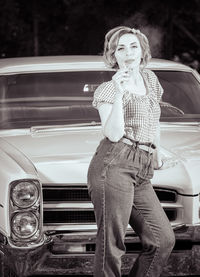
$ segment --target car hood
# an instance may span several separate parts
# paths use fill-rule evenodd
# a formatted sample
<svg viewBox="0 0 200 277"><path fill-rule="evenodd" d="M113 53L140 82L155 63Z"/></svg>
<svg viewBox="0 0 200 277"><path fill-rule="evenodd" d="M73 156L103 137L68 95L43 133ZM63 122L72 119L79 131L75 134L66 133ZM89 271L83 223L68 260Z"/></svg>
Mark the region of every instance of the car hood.
<svg viewBox="0 0 200 277"><path fill-rule="evenodd" d="M92 156L100 140L103 138L100 126L89 126L79 127L48 128L35 128L34 131L26 130L22 130L14 132L2 131L1 136L11 144L21 151L33 163L37 170L41 180L44 183L70 184L87 183L87 169ZM174 159L178 161L177 165L171 168L163 170L156 170L152 182L154 186L175 189L184 194L194 195L199 193L200 189L200 184L198 176L200 169L200 129L198 124L169 124L163 123L161 126L161 148L162 154L165 158Z"/></svg>

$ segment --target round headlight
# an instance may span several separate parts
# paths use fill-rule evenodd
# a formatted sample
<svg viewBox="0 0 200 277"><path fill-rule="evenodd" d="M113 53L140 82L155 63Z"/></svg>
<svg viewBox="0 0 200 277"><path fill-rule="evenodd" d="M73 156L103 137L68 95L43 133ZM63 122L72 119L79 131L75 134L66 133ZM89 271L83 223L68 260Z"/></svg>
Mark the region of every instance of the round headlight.
<svg viewBox="0 0 200 277"><path fill-rule="evenodd" d="M28 238L34 235L38 229L38 227L39 223L37 218L36 215L30 212L26 212L22 213L16 213L12 219L12 225L11 225L13 233L18 237L21 238Z"/></svg>
<svg viewBox="0 0 200 277"><path fill-rule="evenodd" d="M15 205L19 206L17 207L26 208L31 206L37 201L39 194L39 192L37 186L33 183L25 181L18 183L13 187L13 188L11 192L11 197Z"/></svg>

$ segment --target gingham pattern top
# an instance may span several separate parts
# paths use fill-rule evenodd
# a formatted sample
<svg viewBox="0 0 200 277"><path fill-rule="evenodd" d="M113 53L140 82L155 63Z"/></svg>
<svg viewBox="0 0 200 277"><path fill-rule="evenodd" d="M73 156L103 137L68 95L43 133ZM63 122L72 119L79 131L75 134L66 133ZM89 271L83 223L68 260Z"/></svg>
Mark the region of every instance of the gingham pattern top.
<svg viewBox="0 0 200 277"><path fill-rule="evenodd" d="M143 142L153 142L155 137L157 127L159 123L160 113L160 108L159 103L163 93L163 89L160 84L157 77L154 72L150 70L145 69L141 71L147 91L146 95L140 95L132 93L130 94L126 93L123 97L124 120L125 124L125 137L129 138L136 141ZM107 82L102 83L96 90L94 94L93 105L97 109L101 104L106 103L113 104L116 91L112 80Z"/></svg>

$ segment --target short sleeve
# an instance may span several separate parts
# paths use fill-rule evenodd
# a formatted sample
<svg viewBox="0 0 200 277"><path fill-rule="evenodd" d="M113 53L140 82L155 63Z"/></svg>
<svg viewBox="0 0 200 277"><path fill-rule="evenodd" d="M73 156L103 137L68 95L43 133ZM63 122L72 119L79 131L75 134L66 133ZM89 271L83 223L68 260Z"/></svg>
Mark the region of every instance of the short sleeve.
<svg viewBox="0 0 200 277"><path fill-rule="evenodd" d="M104 103L109 103L113 104L114 100L114 98L115 92L113 83L110 80L109 82L105 82L98 86L94 93L93 103L92 101L92 103L93 107L98 109L99 106Z"/></svg>
<svg viewBox="0 0 200 277"><path fill-rule="evenodd" d="M163 89L158 79L158 78L154 72L150 70L147 71L148 75L148 78L151 86L153 90L156 94L158 102L160 102L164 91L163 90Z"/></svg>

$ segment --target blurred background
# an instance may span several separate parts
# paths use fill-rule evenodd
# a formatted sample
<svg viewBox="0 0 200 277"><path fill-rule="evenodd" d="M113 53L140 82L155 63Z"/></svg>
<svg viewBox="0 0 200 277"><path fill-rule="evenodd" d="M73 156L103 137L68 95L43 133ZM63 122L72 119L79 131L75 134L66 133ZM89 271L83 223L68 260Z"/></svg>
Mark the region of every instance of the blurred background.
<svg viewBox="0 0 200 277"><path fill-rule="evenodd" d="M162 58L179 61L191 66L199 71L200 67L200 0L91 0L0 0L0 59L11 57L40 56L55 55L94 55L102 53L105 33L112 28L119 25L125 25L139 29L146 34L150 42L153 57Z"/></svg>

